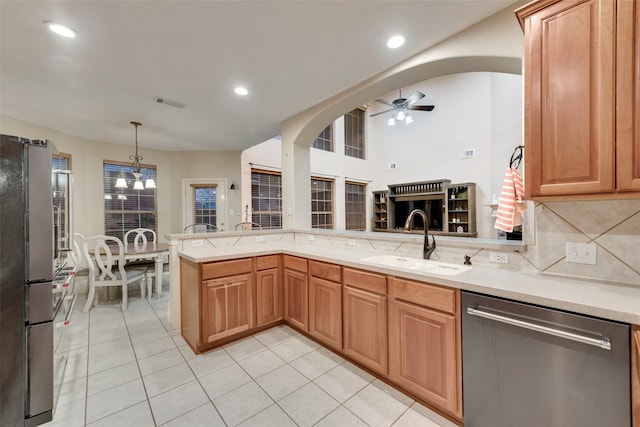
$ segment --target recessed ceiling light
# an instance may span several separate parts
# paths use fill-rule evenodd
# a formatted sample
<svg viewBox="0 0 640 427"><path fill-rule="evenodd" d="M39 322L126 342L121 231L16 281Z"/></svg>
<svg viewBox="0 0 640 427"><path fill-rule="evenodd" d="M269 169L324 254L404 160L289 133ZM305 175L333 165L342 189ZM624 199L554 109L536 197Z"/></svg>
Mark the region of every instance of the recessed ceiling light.
<svg viewBox="0 0 640 427"><path fill-rule="evenodd" d="M390 48L394 49L399 47L403 45L405 40L402 36L397 35L392 37L387 41L387 46Z"/></svg>
<svg viewBox="0 0 640 427"><path fill-rule="evenodd" d="M248 94L248 90L246 88L242 87L236 87L235 89L235 93L242 96L246 96Z"/></svg>
<svg viewBox="0 0 640 427"><path fill-rule="evenodd" d="M53 22L45 21L45 25L53 32L61 36L68 38L74 38L78 35L76 31L65 25Z"/></svg>

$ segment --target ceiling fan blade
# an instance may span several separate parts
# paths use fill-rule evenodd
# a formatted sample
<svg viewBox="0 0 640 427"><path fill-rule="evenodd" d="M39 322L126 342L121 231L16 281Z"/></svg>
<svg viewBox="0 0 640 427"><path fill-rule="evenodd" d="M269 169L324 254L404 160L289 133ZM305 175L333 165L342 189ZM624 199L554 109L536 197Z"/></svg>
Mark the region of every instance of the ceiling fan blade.
<svg viewBox="0 0 640 427"><path fill-rule="evenodd" d="M424 97L426 95L418 91L416 91L404 102L407 107L411 106L418 101Z"/></svg>
<svg viewBox="0 0 640 427"><path fill-rule="evenodd" d="M370 115L370 117L374 117L391 111L395 110L395 108L391 108L393 109L390 109L380 112L373 114Z"/></svg>
<svg viewBox="0 0 640 427"><path fill-rule="evenodd" d="M386 105L392 106L394 105L390 103L385 100L381 99L375 99L375 101Z"/></svg>
<svg viewBox="0 0 640 427"><path fill-rule="evenodd" d="M424 106L414 106L407 108L411 110L426 111L431 111L436 107L433 105L426 105Z"/></svg>

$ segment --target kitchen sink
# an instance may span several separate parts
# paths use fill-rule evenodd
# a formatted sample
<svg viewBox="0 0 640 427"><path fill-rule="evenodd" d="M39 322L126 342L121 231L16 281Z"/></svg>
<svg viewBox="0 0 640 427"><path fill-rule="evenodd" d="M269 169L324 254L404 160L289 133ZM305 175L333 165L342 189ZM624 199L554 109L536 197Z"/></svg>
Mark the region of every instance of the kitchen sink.
<svg viewBox="0 0 640 427"><path fill-rule="evenodd" d="M380 255L363 258L360 260L368 263L415 271L445 275L457 275L472 268L471 266L454 264L432 260L428 260L416 258L412 258L395 255Z"/></svg>

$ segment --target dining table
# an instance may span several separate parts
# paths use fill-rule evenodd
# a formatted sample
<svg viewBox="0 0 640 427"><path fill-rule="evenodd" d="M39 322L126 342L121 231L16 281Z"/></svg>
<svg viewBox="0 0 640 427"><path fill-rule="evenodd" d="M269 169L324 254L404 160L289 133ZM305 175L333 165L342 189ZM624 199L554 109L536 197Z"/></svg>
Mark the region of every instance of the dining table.
<svg viewBox="0 0 640 427"><path fill-rule="evenodd" d="M156 297L159 297L161 293L163 266L165 257L169 255L169 243L143 242L138 243L128 243L124 245L124 257L126 263L138 260L151 260L155 261L155 271ZM113 255L119 255L119 249L116 245L111 247ZM148 284L148 295L151 296L152 292L152 286L150 282Z"/></svg>

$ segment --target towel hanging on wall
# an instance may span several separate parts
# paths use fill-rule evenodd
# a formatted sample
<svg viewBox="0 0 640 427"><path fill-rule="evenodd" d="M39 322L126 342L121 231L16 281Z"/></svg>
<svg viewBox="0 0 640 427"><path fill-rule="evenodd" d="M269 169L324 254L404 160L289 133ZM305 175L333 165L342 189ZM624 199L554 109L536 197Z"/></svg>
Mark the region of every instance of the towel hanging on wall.
<svg viewBox="0 0 640 427"><path fill-rule="evenodd" d="M497 211L497 216L495 224L495 228L506 232L512 232L514 227L522 223L522 212L527 209L524 199L524 189L521 175L515 167L509 167L506 171Z"/></svg>

